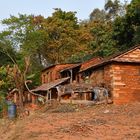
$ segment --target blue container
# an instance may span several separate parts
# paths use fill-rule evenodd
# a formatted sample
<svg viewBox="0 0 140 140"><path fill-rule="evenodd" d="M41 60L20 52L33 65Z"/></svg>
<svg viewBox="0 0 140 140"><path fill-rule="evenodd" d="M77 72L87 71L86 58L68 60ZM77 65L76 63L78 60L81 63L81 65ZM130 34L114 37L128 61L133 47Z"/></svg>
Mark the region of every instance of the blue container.
<svg viewBox="0 0 140 140"><path fill-rule="evenodd" d="M8 102L8 117L11 119L16 117L16 105L13 103L9 101Z"/></svg>

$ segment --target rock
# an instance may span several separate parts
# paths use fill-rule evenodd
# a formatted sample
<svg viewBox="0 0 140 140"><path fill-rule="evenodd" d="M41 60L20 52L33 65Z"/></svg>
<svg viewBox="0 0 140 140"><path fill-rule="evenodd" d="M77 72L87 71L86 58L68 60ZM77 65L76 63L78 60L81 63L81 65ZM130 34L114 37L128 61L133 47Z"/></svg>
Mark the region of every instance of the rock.
<svg viewBox="0 0 140 140"><path fill-rule="evenodd" d="M109 110L105 110L104 113L106 114L110 112Z"/></svg>

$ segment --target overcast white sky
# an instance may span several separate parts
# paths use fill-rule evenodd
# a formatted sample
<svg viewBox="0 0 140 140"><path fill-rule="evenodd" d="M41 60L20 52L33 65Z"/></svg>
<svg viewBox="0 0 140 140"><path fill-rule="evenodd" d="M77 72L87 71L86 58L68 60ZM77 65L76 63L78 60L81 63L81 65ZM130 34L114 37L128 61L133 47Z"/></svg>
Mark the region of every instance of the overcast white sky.
<svg viewBox="0 0 140 140"><path fill-rule="evenodd" d="M1 0L0 7L0 20L7 18L11 15L13 15L17 16L19 14L17 13L26 14L42 15L46 17L50 16L54 10L52 9L55 8L61 8L62 10L69 11L76 11L77 13L76 17L77 16L80 19L88 19L90 14L94 8L98 8L102 9L104 7L105 1L106 0ZM0 24L0 26L0 31L2 28ZM121 2L124 2L124 0L121 0ZM132 0L127 0L130 1Z"/></svg>

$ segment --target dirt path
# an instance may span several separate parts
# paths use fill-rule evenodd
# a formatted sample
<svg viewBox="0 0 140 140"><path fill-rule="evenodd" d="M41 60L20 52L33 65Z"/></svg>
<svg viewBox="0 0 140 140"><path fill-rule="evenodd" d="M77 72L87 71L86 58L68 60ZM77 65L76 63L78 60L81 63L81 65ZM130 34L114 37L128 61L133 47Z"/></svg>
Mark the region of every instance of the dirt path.
<svg viewBox="0 0 140 140"><path fill-rule="evenodd" d="M133 104L117 106L111 105L98 105L90 107L82 107L76 108L74 112L70 111L69 113L65 113L57 111L52 110L46 111L43 110L21 120L14 121L3 120L1 121L0 130L0 140L140 140L140 103L136 103L138 104Z"/></svg>

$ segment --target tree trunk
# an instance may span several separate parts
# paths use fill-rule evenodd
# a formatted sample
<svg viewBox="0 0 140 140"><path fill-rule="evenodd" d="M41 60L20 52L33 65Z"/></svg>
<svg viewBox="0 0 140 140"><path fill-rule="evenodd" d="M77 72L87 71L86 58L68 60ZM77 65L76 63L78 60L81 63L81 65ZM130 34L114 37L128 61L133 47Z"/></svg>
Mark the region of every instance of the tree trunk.
<svg viewBox="0 0 140 140"><path fill-rule="evenodd" d="M21 110L22 110L24 106L23 99L23 90L19 89L19 106Z"/></svg>

